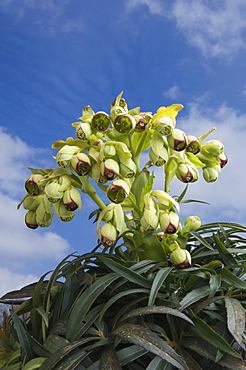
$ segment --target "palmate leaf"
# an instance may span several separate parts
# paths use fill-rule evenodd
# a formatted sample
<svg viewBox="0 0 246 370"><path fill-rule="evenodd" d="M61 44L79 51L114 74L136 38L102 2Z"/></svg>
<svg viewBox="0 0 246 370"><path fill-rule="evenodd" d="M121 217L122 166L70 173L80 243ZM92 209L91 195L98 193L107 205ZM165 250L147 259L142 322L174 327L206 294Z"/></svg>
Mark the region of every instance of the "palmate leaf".
<svg viewBox="0 0 246 370"><path fill-rule="evenodd" d="M228 329L233 336L234 338L237 342L244 350L246 349L244 344L243 341L242 335L244 331L245 327L245 310L242 305L237 299L225 297L225 304L227 312L227 325Z"/></svg>
<svg viewBox="0 0 246 370"><path fill-rule="evenodd" d="M150 352L160 357L174 366L179 369L186 370L187 366L183 360L169 345L150 330L146 328L139 325L133 324L124 324L116 329L113 334L129 342L140 346L144 348Z"/></svg>

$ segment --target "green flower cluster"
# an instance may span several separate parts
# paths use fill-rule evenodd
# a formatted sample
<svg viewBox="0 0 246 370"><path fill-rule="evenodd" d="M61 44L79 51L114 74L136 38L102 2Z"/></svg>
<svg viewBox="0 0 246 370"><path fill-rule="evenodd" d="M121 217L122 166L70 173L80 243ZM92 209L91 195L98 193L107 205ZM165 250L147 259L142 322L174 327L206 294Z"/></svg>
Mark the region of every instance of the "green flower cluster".
<svg viewBox="0 0 246 370"><path fill-rule="evenodd" d="M168 107L160 107L155 114L148 112L141 112L140 108L130 109L120 93L111 104L109 113L102 111L94 112L90 106L86 106L77 122L71 123L75 130L75 138L69 137L66 141L58 140L51 146L58 151L55 157L58 169L32 170L32 174L26 181L27 194L22 201L24 208L28 211L25 218L26 225L31 228L50 226L54 212L63 221L69 221L73 219L76 209L82 210L81 192L90 196L98 207L96 228L100 244L106 248L114 248L118 239L122 237L126 248L136 258L151 258L159 260L167 260L167 255L170 255L170 260L176 267L188 267L191 263L189 253L185 248L189 232L199 227L202 221L196 216L191 216L186 219L182 228L179 216L179 202L170 195L170 183L174 177L186 184L196 182L199 177L198 167L202 169L204 179L208 182L216 181L219 173L227 162L223 144L218 140L204 141L214 129L199 137L188 135L176 127L176 118L179 111L184 107L180 104L174 104ZM164 167L164 190L154 190L154 171L150 174L149 167ZM148 150L149 159L143 168L140 168L140 155ZM95 182L106 195L108 202L103 201L94 187Z"/></svg>

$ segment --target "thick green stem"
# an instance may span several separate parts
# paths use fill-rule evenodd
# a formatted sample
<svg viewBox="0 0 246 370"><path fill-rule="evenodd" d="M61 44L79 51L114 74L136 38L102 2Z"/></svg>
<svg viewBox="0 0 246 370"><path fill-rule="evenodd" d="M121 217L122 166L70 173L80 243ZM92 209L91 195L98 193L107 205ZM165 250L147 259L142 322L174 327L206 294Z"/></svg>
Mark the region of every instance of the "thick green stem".
<svg viewBox="0 0 246 370"><path fill-rule="evenodd" d="M88 194L92 200L96 203L101 210L103 210L106 206L105 204L97 194L96 190L95 189L92 185L90 181L88 176L79 176L80 181L82 185L82 192Z"/></svg>

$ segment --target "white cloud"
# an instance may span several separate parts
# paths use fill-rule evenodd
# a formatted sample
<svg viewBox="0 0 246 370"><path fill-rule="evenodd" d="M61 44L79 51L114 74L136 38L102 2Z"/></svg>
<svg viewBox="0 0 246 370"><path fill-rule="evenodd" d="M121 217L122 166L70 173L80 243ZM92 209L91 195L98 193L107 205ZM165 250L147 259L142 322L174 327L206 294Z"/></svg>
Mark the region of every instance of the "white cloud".
<svg viewBox="0 0 246 370"><path fill-rule="evenodd" d="M129 11L137 10L142 4L148 6L150 13L154 15L157 14L174 22L181 35L185 38L187 43L197 48L206 58L215 57L225 58L230 61L239 50L246 48L245 32L246 26L245 20L246 14L246 4L245 0L222 0L218 2L214 2L206 0L178 0L161 2L157 0L128 0L126 3L126 9Z"/></svg>
<svg viewBox="0 0 246 370"><path fill-rule="evenodd" d="M159 0L127 0L125 4L127 11L131 11L140 6L144 6L143 5L147 6L152 14L162 14L163 10L163 3Z"/></svg>
<svg viewBox="0 0 246 370"><path fill-rule="evenodd" d="M177 99L180 95L180 90L178 86L176 85L173 86L167 90L163 92L163 96L170 99Z"/></svg>
<svg viewBox="0 0 246 370"><path fill-rule="evenodd" d="M25 163L29 160L33 162L33 157L39 157L39 153L43 154L43 150L31 148L17 137L12 137L5 131L1 129L0 134L1 157L0 172L0 246L1 256L0 267L4 272L3 268L12 268L8 272L16 276L20 274L24 276L20 279L21 285L26 277L29 283L35 269L42 270L42 265L45 273L53 263L54 265L69 253L69 242L54 232L46 231L46 229L31 230L26 227L24 221L24 216L26 211L22 208L17 211L17 205L20 201L21 197L25 195L24 184L24 180L29 174L25 167ZM7 276L0 280L5 281ZM49 267L44 267L47 263ZM26 270L26 275L22 272Z"/></svg>
<svg viewBox="0 0 246 370"><path fill-rule="evenodd" d="M16 273L11 271L7 268L3 267L0 267L0 278L1 282L0 291L0 297L1 297L8 292L15 290L18 290L29 284L36 282L40 279L39 278L32 274L25 275Z"/></svg>

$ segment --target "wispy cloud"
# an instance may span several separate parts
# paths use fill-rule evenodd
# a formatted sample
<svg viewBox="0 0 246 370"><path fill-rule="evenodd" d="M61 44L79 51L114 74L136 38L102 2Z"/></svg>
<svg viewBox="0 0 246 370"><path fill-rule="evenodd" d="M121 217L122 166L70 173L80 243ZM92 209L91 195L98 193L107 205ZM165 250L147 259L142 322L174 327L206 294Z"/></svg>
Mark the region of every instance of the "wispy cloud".
<svg viewBox="0 0 246 370"><path fill-rule="evenodd" d="M0 231L1 235L0 242L1 259L0 268L0 277L1 281L5 281L11 275L15 282L21 274L20 282L31 283L35 275L36 268L39 272L42 264L46 262L50 269L51 263L55 264L69 253L70 246L67 240L63 238L55 232L47 231L44 229L34 231L27 228L24 223L24 218L25 212L22 208L17 211L17 205L25 192L23 184L25 179L29 174L24 165L31 156L37 157L38 152L42 153L42 150L31 148L17 137L10 136L7 132L1 129L0 134L1 157L0 186ZM10 266L11 260L11 267L8 271L4 269L6 266ZM37 161L37 166L41 163ZM3 275L7 271L7 276ZM2 289L6 285L2 284Z"/></svg>
<svg viewBox="0 0 246 370"><path fill-rule="evenodd" d="M14 15L14 21L17 22L22 20L26 20L26 18L31 18L31 22L36 26L34 27L38 27L44 32L54 34L61 31L66 33L71 32L80 32L83 28L83 22L77 16L69 18L66 13L66 6L68 6L70 2L69 0L22 0L21 2L18 0L0 0L0 8L7 13ZM66 19L64 20L64 14Z"/></svg>
<svg viewBox="0 0 246 370"><path fill-rule="evenodd" d="M186 39L187 44L197 48L206 58L216 57L225 58L229 60L233 59L235 55L238 51L246 48L245 32L246 26L245 20L246 14L246 2L243 0L225 0L218 2L213 2L206 0L179 0L162 2L157 0L153 1L149 0L127 0L126 5L127 11L132 11L143 5L147 6L151 14L158 14L174 22L181 35Z"/></svg>
<svg viewBox="0 0 246 370"><path fill-rule="evenodd" d="M172 99L177 99L180 95L181 92L180 91L179 87L176 85L175 85L168 89L169 90L164 91L162 95L167 98Z"/></svg>
<svg viewBox="0 0 246 370"><path fill-rule="evenodd" d="M29 284L38 281L39 277L36 276L32 274L25 275L23 274L19 274L9 270L9 269L4 267L0 267L0 278L1 282L0 291L0 297L1 297L8 292L20 289Z"/></svg>

